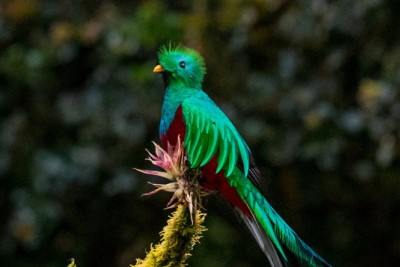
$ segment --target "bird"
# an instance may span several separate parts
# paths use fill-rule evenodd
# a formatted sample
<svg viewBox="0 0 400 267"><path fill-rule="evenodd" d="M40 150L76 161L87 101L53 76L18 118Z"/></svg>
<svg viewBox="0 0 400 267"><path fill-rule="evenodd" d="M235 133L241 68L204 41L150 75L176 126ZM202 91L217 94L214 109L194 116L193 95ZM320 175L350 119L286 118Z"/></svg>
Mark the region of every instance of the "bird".
<svg viewBox="0 0 400 267"><path fill-rule="evenodd" d="M302 266L332 266L308 246L281 217L269 203L261 181L261 175L256 165L250 149L236 128L227 116L203 90L203 82L206 71L205 61L201 55L195 50L182 45L170 45L161 46L158 53L158 60L153 71L162 74L165 88L159 131L162 146L166 148L168 144L175 144L180 137L183 141L183 147L191 169L199 168L202 174L201 181L201 186L210 191L217 191L243 220L266 256L271 266L287 266L289 259L295 258L295 264Z"/></svg>

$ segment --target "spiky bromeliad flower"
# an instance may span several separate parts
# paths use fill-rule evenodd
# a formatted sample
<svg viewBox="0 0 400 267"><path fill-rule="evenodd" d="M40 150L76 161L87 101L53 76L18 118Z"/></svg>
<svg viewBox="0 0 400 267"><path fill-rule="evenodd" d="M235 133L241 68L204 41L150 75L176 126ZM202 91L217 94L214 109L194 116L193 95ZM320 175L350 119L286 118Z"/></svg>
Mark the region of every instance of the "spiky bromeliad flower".
<svg viewBox="0 0 400 267"><path fill-rule="evenodd" d="M201 207L201 197L207 194L207 193L200 184L201 172L199 169L190 169L183 148L183 144L178 136L177 142L175 146L167 144L167 149L166 151L153 141L155 148L155 154L153 154L147 150L149 157L147 158L152 164L164 169L164 171L146 170L134 168L138 171L147 174L162 177L172 181L172 182L165 184L157 184L149 182L151 184L156 187L156 189L143 195L147 196L152 195L160 191L172 192L173 194L166 208L173 208L180 204L187 206L190 212L192 223L194 223L196 216L196 210Z"/></svg>

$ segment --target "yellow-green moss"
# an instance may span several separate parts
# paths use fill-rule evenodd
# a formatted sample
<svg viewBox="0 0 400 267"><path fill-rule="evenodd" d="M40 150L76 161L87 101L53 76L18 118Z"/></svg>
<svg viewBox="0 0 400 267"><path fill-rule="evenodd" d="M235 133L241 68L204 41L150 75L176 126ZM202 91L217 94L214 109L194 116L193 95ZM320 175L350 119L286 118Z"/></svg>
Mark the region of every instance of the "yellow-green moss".
<svg viewBox="0 0 400 267"><path fill-rule="evenodd" d="M186 260L191 256L190 252L201 237L206 228L202 225L206 215L198 210L196 210L196 221L192 224L188 208L184 205L179 205L175 211L174 211L160 234L161 238L160 243L151 246L150 250L144 259L137 259L136 265L131 265L131 267L181 267L186 266Z"/></svg>
<svg viewBox="0 0 400 267"><path fill-rule="evenodd" d="M75 262L75 260L76 259L72 258L71 257L69 265L66 267L76 267L77 266Z"/></svg>

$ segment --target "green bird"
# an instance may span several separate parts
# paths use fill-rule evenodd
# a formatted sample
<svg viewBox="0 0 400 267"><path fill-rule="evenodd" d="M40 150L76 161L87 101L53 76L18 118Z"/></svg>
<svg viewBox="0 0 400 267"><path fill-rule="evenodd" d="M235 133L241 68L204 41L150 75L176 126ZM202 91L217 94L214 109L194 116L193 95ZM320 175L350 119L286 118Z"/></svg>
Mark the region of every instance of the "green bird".
<svg viewBox="0 0 400 267"><path fill-rule="evenodd" d="M160 125L160 137L163 145L166 149L168 143L172 145L176 144L179 135L183 140L183 145L191 168L200 168L202 175L201 185L208 190L218 191L229 203L245 222L272 266L286 266L290 254L294 255L297 263L310 266L332 266L305 244L272 207L267 200L265 192L261 185L261 177L249 148L233 124L223 112L202 89L202 84L206 71L204 59L196 51L182 46L173 47L162 46L158 55L158 62L153 72L161 73L165 84L165 92Z"/></svg>

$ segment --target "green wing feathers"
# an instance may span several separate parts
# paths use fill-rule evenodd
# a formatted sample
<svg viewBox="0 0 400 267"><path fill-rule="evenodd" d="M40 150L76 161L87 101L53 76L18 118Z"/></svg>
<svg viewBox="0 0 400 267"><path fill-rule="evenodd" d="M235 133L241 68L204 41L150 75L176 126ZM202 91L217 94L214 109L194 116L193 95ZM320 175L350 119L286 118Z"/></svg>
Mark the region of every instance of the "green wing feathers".
<svg viewBox="0 0 400 267"><path fill-rule="evenodd" d="M252 212L254 216L260 225L265 231L285 261L288 261L282 246L283 244L291 252L310 266L316 267L325 266L330 266L324 259L317 254L307 245L301 240L298 236L287 224L272 207L260 192L244 175L237 167L229 180L231 186L236 187L240 196L246 203Z"/></svg>
<svg viewBox="0 0 400 267"><path fill-rule="evenodd" d="M198 95L187 98L182 104L182 109L186 130L184 142L184 146L192 168L204 166L215 156L217 156L217 173L223 170L231 186L235 187L241 199L246 203L259 226L268 236L283 260L287 261L284 247L310 266L314 267L325 266L331 266L304 243L277 213L267 201L263 195L247 176L249 171L250 159L250 151L246 144L230 121L222 111L202 91L198 91ZM243 164L243 170L238 169L237 164L240 159Z"/></svg>
<svg viewBox="0 0 400 267"><path fill-rule="evenodd" d="M218 154L217 167L217 173L224 169L227 178L231 175L236 167L239 156L243 163L245 176L249 169L249 160L250 154L249 149L233 125L223 112L208 98L188 98L182 104L182 108L186 129L184 145L192 167L203 166L209 162L214 155Z"/></svg>

